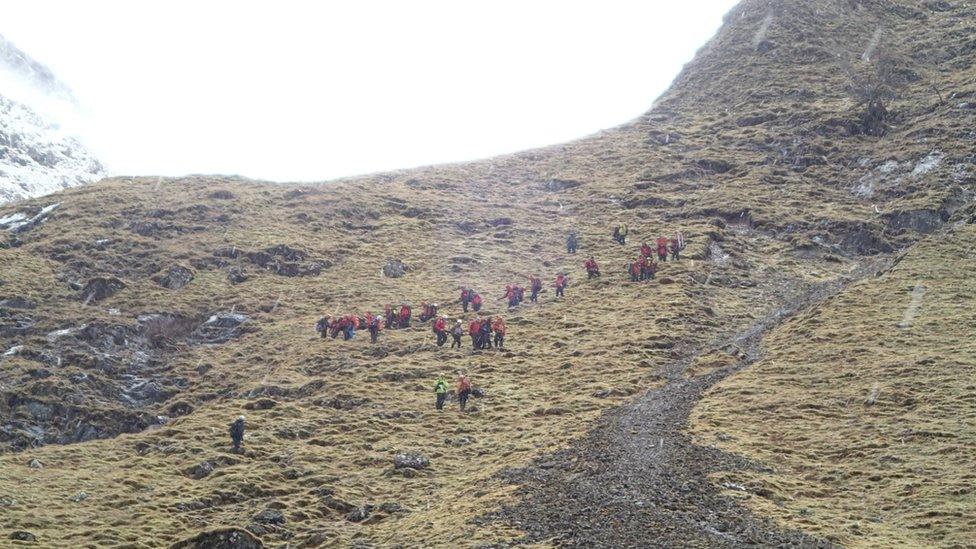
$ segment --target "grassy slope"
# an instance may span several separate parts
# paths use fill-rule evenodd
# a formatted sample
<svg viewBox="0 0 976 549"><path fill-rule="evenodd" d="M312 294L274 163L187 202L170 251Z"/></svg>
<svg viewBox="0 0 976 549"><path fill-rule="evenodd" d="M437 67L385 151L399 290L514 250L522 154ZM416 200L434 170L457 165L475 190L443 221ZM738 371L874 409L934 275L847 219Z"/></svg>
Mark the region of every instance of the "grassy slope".
<svg viewBox="0 0 976 549"><path fill-rule="evenodd" d="M216 524L247 525L252 514L269 505L281 506L288 522L264 541L404 543L499 540L518 535L503 523L474 528L467 522L514 494L494 474L572 441L603 409L659 382L659 367L723 329L748 323L793 285L844 275L854 264L840 252L811 243L842 241L845 226L866 221L880 235L884 213L940 208L964 154L968 119L933 95L924 80L899 90L903 127L883 140L826 134L818 129L829 118L859 115L831 58L797 63L810 49L839 47L857 58L854 45L882 19L891 29L893 49L911 52L911 40L947 45L946 30L966 27L954 14L933 14L925 33L916 33L917 23L886 10L847 12L832 3L787 2L768 32L779 47L762 56L751 45L767 9L762 3L748 1L650 114L626 126L577 142L486 161L394 173L312 187L276 186L220 178L120 179L58 195L63 207L18 248L0 249L2 295L27 295L39 302L36 333L11 342L44 349L46 332L87 322L130 323L141 313L171 311L200 316L231 308L249 314L257 331L223 346L179 348L161 374L187 379L187 388L172 399L192 403L193 413L139 434L0 456L0 491L15 501L3 509L10 528L29 529L51 546L82 543L162 545ZM316 341L311 325L322 313L380 308L384 302L435 300L456 316L455 289L461 282L481 289L496 314L503 284L533 271L547 280L567 269L577 280L564 303L543 295L543 304L508 315L510 352L477 354L432 348L427 328L383 334L378 353L360 338L351 343ZM254 250L282 243L336 263L317 278L286 278L251 268L252 280L231 286L221 270L197 269L195 281L181 291L164 290L147 278L170 265L208 257L222 245ZM613 245L607 235L616 222L630 222L634 240L680 229L689 237L688 261L665 268L664 280L644 289L623 284L619 268L634 251ZM3 386L17 392L77 395L109 410L119 406L69 381L81 367L54 368L43 386L28 373L39 364L19 357L4 360ZM432 411L432 377L465 367L490 395L468 415ZM85 306L56 274L66 272L121 275L129 287L102 303ZM315 493L326 486L350 504L397 502L409 512L363 524L347 522ZM226 454L226 423L262 395L279 403L271 410L249 411L248 453L241 459ZM851 186L890 159L901 163L897 176L909 183L866 200L851 194ZM594 283L581 281L581 260L562 253L564 233L572 227L583 233L583 254L594 253L609 277ZM390 474L393 453L401 449L422 449L433 461L429 472L415 479ZM128 229L129 220L148 220L159 207L176 212L166 220L187 230L145 238ZM966 90L972 73L918 63L911 66L946 89ZM404 280L383 279L378 272L388 257L398 257L414 268ZM913 177L910 170L936 147L950 157L931 173ZM222 464L207 478L194 481L181 473L206 459ZM760 126L740 127L735 120L757 112L778 115ZM801 169L795 164L810 146L826 162ZM552 178L579 181L581 186L554 193L544 188ZM725 174L702 170L700 160L722 160L733 165ZM753 228L724 222L749 209ZM713 241L730 255L726 262L709 259ZM807 33L811 20L839 22ZM218 188L232 191L230 201L210 197ZM46 464L42 470L25 467L34 456ZM112 240L103 250L91 244L104 237ZM68 499L82 490L89 496L79 503ZM162 414L172 400L151 409ZM886 238L911 240L912 232Z"/></svg>
<svg viewBox="0 0 976 549"><path fill-rule="evenodd" d="M972 308L974 258L971 245L976 231L970 224L943 236L934 237L910 251L890 272L859 284L787 324L766 340L764 360L713 388L696 410L693 429L700 440L749 457L773 468L768 474L737 472L722 474L715 481L735 487L728 492L786 524L853 546L964 546L971 543L976 520L972 487L976 460L973 404L976 397L976 353L970 336L976 321Z"/></svg>

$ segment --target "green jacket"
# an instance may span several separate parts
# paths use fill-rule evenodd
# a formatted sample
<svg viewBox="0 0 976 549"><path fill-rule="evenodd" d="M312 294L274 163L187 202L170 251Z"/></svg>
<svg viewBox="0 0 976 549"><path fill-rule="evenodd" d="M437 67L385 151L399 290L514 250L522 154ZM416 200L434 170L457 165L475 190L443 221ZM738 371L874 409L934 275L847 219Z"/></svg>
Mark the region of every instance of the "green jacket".
<svg viewBox="0 0 976 549"><path fill-rule="evenodd" d="M448 387L446 381L442 379L438 379L435 384L434 391L437 394L443 394L448 391Z"/></svg>

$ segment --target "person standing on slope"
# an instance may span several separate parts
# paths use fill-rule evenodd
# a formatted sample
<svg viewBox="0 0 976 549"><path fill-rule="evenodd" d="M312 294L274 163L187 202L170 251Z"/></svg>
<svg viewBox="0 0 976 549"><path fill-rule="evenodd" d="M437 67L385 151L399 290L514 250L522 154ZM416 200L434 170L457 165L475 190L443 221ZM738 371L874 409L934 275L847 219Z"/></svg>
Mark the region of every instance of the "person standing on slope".
<svg viewBox="0 0 976 549"><path fill-rule="evenodd" d="M469 324L468 331L472 341L473 350L474 348L476 350L481 348L480 336L481 332L481 324L479 319L475 318Z"/></svg>
<svg viewBox="0 0 976 549"><path fill-rule="evenodd" d="M463 287L461 289L461 296L460 298L463 312L468 312L468 306L471 300L472 291L468 289Z"/></svg>
<svg viewBox="0 0 976 549"><path fill-rule="evenodd" d="M367 327L370 335L370 339L373 344L377 343L378 337L378 333L381 328L380 316L373 316L367 313Z"/></svg>
<svg viewBox="0 0 976 549"><path fill-rule="evenodd" d="M331 323L331 319L328 315L319 319L316 324L315 329L319 334L321 339L325 339L327 337L329 329Z"/></svg>
<svg viewBox="0 0 976 549"><path fill-rule="evenodd" d="M456 348L460 349L462 345L462 338L464 333L462 320L458 319L451 333L453 340L451 345L451 349Z"/></svg>
<svg viewBox="0 0 976 549"><path fill-rule="evenodd" d="M408 305L404 304L400 306L399 317L399 328L410 328L411 313L412 313L411 309Z"/></svg>
<svg viewBox="0 0 976 549"><path fill-rule="evenodd" d="M680 245L681 247L679 240L676 238L672 238L670 241L670 245L671 257L672 261L679 261Z"/></svg>
<svg viewBox="0 0 976 549"><path fill-rule="evenodd" d="M575 254L578 248L578 239L576 233L571 231L568 236L566 244L567 246L567 252L571 254Z"/></svg>
<svg viewBox="0 0 976 549"><path fill-rule="evenodd" d="M649 245L645 242L641 244L641 256L644 257L651 257L652 253L652 251Z"/></svg>
<svg viewBox="0 0 976 549"><path fill-rule="evenodd" d="M468 377L462 372L458 372L456 391L461 412L464 412L467 401L472 391L471 383Z"/></svg>
<svg viewBox="0 0 976 549"><path fill-rule="evenodd" d="M494 342L496 349L502 349L506 332L506 326L504 321L499 315L492 324L492 329L494 332Z"/></svg>
<svg viewBox="0 0 976 549"><path fill-rule="evenodd" d="M442 410L445 402L448 390L448 385L443 375L439 375L435 383L434 390L436 397L436 401L435 405L437 410Z"/></svg>
<svg viewBox="0 0 976 549"><path fill-rule="evenodd" d="M480 320L480 343L482 349L490 349L492 346L491 336L492 332L491 321L490 317L488 318L484 318Z"/></svg>
<svg viewBox="0 0 976 549"><path fill-rule="evenodd" d="M480 312L482 305L482 298L479 294L475 292L471 298L471 305L474 312Z"/></svg>
<svg viewBox="0 0 976 549"><path fill-rule="evenodd" d="M229 430L232 443L232 451L235 453L241 453L241 448L245 433L245 418L242 414L231 424Z"/></svg>
<svg viewBox="0 0 976 549"><path fill-rule="evenodd" d="M594 258L590 257L585 261L584 266L586 270L588 279L600 277L600 271L598 266Z"/></svg>
<svg viewBox="0 0 976 549"><path fill-rule="evenodd" d="M556 293L556 297L564 297L565 288L568 286L568 277L564 274L561 273L557 275L555 283Z"/></svg>
<svg viewBox="0 0 976 549"><path fill-rule="evenodd" d="M665 237L658 237L656 242L657 244L657 252L658 258L660 262L666 262L667 260L668 252L667 247L668 243L668 239Z"/></svg>
<svg viewBox="0 0 976 549"><path fill-rule="evenodd" d="M536 275L529 276L530 282L530 301L533 303L537 303L538 296L542 288L542 282L540 278Z"/></svg>
<svg viewBox="0 0 976 549"><path fill-rule="evenodd" d="M433 330L436 335L436 343L438 347L442 347L447 342L447 317L445 314L443 317L436 319L433 326Z"/></svg>

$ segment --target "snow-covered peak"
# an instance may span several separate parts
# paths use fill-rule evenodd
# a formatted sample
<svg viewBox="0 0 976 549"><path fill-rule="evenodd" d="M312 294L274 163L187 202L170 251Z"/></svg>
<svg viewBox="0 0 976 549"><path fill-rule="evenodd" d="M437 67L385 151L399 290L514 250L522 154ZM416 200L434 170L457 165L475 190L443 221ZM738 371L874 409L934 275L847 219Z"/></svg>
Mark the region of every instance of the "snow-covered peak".
<svg viewBox="0 0 976 549"><path fill-rule="evenodd" d="M105 168L79 140L64 130L55 118L55 112L63 113L78 107L71 90L43 65L32 59L0 36L0 141L0 203L45 195L70 187L100 179L106 175Z"/></svg>

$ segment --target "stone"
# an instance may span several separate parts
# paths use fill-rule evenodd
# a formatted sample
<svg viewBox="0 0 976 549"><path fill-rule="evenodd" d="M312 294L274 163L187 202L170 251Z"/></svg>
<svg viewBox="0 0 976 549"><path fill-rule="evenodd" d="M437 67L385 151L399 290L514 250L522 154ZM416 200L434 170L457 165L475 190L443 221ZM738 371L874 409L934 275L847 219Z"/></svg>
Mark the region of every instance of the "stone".
<svg viewBox="0 0 976 549"><path fill-rule="evenodd" d="M37 541L36 536L29 532L25 531L15 531L10 534L9 539L17 541L33 542Z"/></svg>
<svg viewBox="0 0 976 549"><path fill-rule="evenodd" d="M277 509L266 509L256 514L252 519L255 522L263 524L270 524L279 525L284 524L286 519L281 511Z"/></svg>
<svg viewBox="0 0 976 549"><path fill-rule="evenodd" d="M226 528L218 530L203 532L191 538L173 544L169 549L263 549L264 545L261 540L246 530L235 528Z"/></svg>
<svg viewBox="0 0 976 549"><path fill-rule="evenodd" d="M404 453L396 454L394 458L394 465L396 469L410 468L411 469L424 469L429 467L429 459L422 454L415 452L408 452Z"/></svg>

